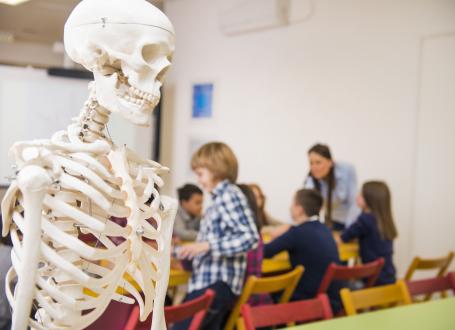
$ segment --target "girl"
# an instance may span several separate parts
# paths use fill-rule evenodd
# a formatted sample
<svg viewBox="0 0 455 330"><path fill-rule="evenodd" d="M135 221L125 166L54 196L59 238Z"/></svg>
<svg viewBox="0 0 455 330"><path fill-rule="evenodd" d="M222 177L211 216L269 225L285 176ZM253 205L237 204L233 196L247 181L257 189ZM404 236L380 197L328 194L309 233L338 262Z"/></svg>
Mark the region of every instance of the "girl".
<svg viewBox="0 0 455 330"><path fill-rule="evenodd" d="M258 210L258 221L264 226L278 226L283 224L284 223L274 218L265 210L266 198L262 190L258 184L252 183L248 185L250 186L249 187L253 192L255 197Z"/></svg>
<svg viewBox="0 0 455 330"><path fill-rule="evenodd" d="M245 282L247 281L249 276L262 277L263 247L263 242L260 235L257 248L250 250L247 254L247 267L245 277ZM261 232L263 225L261 217L259 215L258 206L256 201L256 197L254 192L250 185L242 184L238 184L238 186L246 198L249 206L252 211L256 226L258 232ZM257 294L259 295L254 295L247 301L251 306L255 306L272 303L271 297L267 294Z"/></svg>
<svg viewBox="0 0 455 330"><path fill-rule="evenodd" d="M362 188L361 194L357 198L357 204L362 209L362 213L352 225L342 233L341 237L342 241L346 242L356 238L359 240L360 254L363 263L371 262L381 257L385 260L384 266L376 283L376 285L390 284L395 282L395 268L392 261L393 253L393 241L397 236L397 231L394 222L391 209L391 198L389 190L387 186L384 182L376 181L365 182Z"/></svg>

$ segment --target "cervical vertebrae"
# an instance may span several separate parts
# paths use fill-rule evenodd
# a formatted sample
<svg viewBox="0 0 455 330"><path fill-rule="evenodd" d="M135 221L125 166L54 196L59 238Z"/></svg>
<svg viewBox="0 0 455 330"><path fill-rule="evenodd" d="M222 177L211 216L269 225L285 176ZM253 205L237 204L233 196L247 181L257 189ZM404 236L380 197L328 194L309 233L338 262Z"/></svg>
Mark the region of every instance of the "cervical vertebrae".
<svg viewBox="0 0 455 330"><path fill-rule="evenodd" d="M168 169L155 162L143 159L124 146L116 146L105 131L111 112L118 112L133 122L143 124L145 117L159 101L159 89L164 70L169 64L173 49L173 29L163 14L144 0L84 0L73 11L65 28L65 37L72 54L85 54L90 60L79 62L86 65L96 53L103 58L88 68L94 71L95 82L90 85L90 96L80 114L66 130L55 133L51 139L17 143L10 149L16 163L17 173L2 202L3 235L10 233L14 247L11 255L13 264L7 275L6 293L13 310L13 329L83 329L99 317L112 299L129 304L138 303L140 307L140 319L144 321L153 309L152 329L165 329L163 308L169 273L170 243L176 207L176 201L160 195L157 189L163 185L160 175ZM154 67L152 84L144 85L140 77L150 77L144 67L136 65L134 56L129 58L108 47L113 36L126 36L125 31L139 40L141 56L147 67ZM84 45L95 51L90 56L74 43L82 38L84 32ZM132 12L139 12L141 21L129 16ZM89 16L105 11L107 7L106 15L99 18ZM126 219L126 225L118 225L118 218ZM137 11L125 10L124 6L135 7ZM103 43L103 48L96 48L96 42ZM122 44L134 44L125 39Z"/></svg>

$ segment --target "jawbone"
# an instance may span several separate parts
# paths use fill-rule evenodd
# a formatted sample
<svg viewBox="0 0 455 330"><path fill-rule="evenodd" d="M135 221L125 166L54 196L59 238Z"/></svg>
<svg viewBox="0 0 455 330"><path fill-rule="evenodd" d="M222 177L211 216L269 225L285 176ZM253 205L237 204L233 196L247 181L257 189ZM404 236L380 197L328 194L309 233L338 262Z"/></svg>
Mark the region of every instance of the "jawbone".
<svg viewBox="0 0 455 330"><path fill-rule="evenodd" d="M130 84L127 77L122 74L122 72L116 72L107 76L101 74L100 72L94 71L96 91L96 98L101 105L112 112L118 112L133 124L145 126L149 126L150 115L160 100L160 95L155 95L139 89Z"/></svg>

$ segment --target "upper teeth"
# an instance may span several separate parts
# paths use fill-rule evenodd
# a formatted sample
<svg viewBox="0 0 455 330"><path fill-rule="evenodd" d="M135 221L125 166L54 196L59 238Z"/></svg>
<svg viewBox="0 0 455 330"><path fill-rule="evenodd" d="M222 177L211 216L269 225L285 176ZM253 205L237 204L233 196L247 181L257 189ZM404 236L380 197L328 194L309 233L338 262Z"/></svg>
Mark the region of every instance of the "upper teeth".
<svg viewBox="0 0 455 330"><path fill-rule="evenodd" d="M143 105L147 102L152 103L153 106L158 99L153 94L145 92L141 90L130 85L127 78L123 76L119 76L118 82L120 82L120 86L117 87L117 94L121 97L128 101L136 104Z"/></svg>
<svg viewBox="0 0 455 330"><path fill-rule="evenodd" d="M132 95L136 96L142 99L144 99L148 101L152 101L154 97L153 96L152 94L148 93L147 93L136 88L131 86L129 89L129 94Z"/></svg>

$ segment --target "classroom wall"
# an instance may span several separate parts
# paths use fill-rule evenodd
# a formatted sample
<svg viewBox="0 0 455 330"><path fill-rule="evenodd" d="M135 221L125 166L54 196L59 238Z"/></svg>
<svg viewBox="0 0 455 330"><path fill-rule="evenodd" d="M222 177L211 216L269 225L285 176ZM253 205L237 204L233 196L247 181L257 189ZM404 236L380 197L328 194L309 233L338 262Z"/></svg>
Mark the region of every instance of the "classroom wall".
<svg viewBox="0 0 455 330"><path fill-rule="evenodd" d="M8 184L7 176L12 174L11 165L13 160L8 157L8 151L14 142L50 138L55 131L64 130L70 124L73 117L77 117L88 97L88 80L72 79L48 76L46 70L5 66L0 66L0 153L1 157L0 168L0 185ZM145 158L150 158L152 154L153 138L153 127L139 127L130 123L117 114L112 114L108 126L110 134L114 142L120 145L125 144Z"/></svg>
<svg viewBox="0 0 455 330"><path fill-rule="evenodd" d="M422 41L425 36L455 32L455 1L401 0L397 1L349 0L307 0L296 8L311 8L309 17L298 24L229 37L219 32L218 13L236 1L216 0L165 1L165 11L175 25L177 41L174 65L167 80L163 113L162 162L172 168L166 191L174 196L176 187L194 178L189 168L191 153L203 142L220 139L232 146L240 162L240 182L258 182L268 197L267 206L271 214L284 220L289 221L288 209L292 194L300 187L308 171L306 150L316 142L329 143L336 159L350 162L355 165L360 183L372 179L386 180L393 192L394 212L400 235L396 243L396 261L402 274L416 251L433 253L431 242L422 243L417 240L416 206L417 158L420 127L427 125L419 118L422 62ZM213 119L191 119L192 83L211 82L215 83ZM438 249L455 249L453 241L443 243ZM438 228L437 217L431 229L441 231L448 228ZM455 64L450 61L444 64L453 70ZM455 147L455 142L449 140L448 147Z"/></svg>
<svg viewBox="0 0 455 330"><path fill-rule="evenodd" d="M40 67L62 67L64 58L62 53L55 52L51 45L26 42L21 42L17 41L13 43L0 43L0 63L3 64L16 65Z"/></svg>

